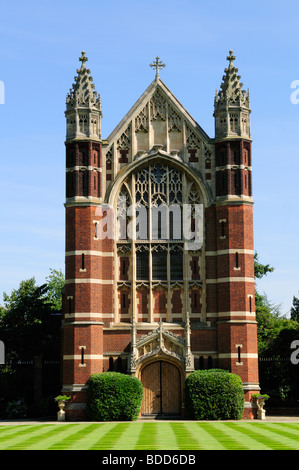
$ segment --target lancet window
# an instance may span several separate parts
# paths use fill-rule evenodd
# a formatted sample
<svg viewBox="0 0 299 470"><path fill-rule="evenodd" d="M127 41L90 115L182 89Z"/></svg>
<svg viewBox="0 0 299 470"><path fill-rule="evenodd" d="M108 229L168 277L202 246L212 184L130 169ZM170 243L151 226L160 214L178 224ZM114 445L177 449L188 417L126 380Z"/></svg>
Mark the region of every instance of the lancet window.
<svg viewBox="0 0 299 470"><path fill-rule="evenodd" d="M197 234L194 228L196 213L195 206L201 204L200 192L196 184L177 168L161 162L157 162L140 168L129 177L122 186L119 193L117 212L119 240L117 240L118 250L123 257L125 245L131 249L126 248L131 268L127 286L133 289L149 289L141 292L146 296L148 305L148 321L152 321L160 310L165 318L164 306L161 311L161 302L167 306L168 321L171 321L172 309L174 317L179 318L190 308L181 301L187 298L183 293L184 289L189 289L188 284L191 254L186 249L185 241L192 239L192 234ZM141 303L141 293L135 307L138 315ZM189 218L185 218L185 209L188 205ZM131 313L134 315L134 300ZM146 314L142 312L143 322ZM179 295L174 289L180 289Z"/></svg>

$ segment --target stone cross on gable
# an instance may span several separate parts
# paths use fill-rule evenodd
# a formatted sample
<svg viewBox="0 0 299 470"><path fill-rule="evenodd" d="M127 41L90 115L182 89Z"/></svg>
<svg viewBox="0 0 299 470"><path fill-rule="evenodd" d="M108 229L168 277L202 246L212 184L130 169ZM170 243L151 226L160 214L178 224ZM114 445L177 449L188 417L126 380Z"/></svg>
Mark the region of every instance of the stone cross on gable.
<svg viewBox="0 0 299 470"><path fill-rule="evenodd" d="M81 53L82 55L79 59L80 62L81 60L82 64L83 66L87 60L88 62L88 59L85 55L85 51L82 51Z"/></svg>
<svg viewBox="0 0 299 470"><path fill-rule="evenodd" d="M156 78L160 77L159 76L159 69L161 69L165 67L166 65L162 63L162 61L158 60L161 58L157 57L156 56L156 61L149 65L154 69L156 69Z"/></svg>

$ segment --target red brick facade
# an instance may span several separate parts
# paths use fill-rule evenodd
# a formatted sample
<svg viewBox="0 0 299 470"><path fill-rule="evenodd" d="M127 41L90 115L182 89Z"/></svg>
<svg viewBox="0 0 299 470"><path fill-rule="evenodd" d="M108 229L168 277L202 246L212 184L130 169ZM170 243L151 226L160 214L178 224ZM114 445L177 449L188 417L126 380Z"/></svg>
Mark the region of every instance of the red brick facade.
<svg viewBox="0 0 299 470"><path fill-rule="evenodd" d="M251 139L238 133L233 137L224 136L216 129L216 139L209 139L194 123L160 80L155 80L127 116L127 122L121 123L107 141L89 136L66 138L66 281L63 304L64 313L62 343L63 347L63 392L72 394L72 399L67 408L67 420L85 419L86 388L90 374L111 370L133 374L143 380L143 372L148 364L158 361L174 364L180 372L180 388L189 372L201 368L219 367L240 375L244 385L245 401L244 418L254 418L256 411L250 400L251 393L259 389L258 380L257 335L254 300L255 296L251 160ZM159 197L161 201L177 201L178 205L190 202L203 204L203 244L198 248L187 249L181 238L171 237L164 241L161 232L155 240L146 235L140 240L118 239L117 196L124 194L131 203L143 197L145 207ZM221 106L215 113L216 122L226 123ZM125 223L128 231L132 214L127 212ZM172 151L172 144L178 147L183 137L181 151ZM242 117L243 130L247 124L244 106ZM79 76L86 74L84 57ZM156 171L156 180L144 182ZM113 227L112 236L102 235ZM234 73L230 59L230 67L227 73ZM193 216L190 229L195 230ZM65 113L72 116L73 107ZM184 406L182 395L180 412ZM239 121L234 117L234 127Z"/></svg>

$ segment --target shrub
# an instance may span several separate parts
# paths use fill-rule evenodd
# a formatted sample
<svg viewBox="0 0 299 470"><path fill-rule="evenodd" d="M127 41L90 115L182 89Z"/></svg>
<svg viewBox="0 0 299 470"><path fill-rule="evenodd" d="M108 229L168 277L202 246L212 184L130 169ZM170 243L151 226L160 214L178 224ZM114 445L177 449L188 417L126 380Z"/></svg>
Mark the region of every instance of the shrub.
<svg viewBox="0 0 299 470"><path fill-rule="evenodd" d="M215 420L242 419L244 406L244 393L241 379L238 375L222 370L212 370L198 370L190 374L187 378L185 384L185 399L186 417L191 419L202 420Z"/></svg>
<svg viewBox="0 0 299 470"><path fill-rule="evenodd" d="M9 402L7 405L6 410L8 420L9 419L22 419L27 417L28 409L28 407L23 398L21 398L21 399Z"/></svg>
<svg viewBox="0 0 299 470"><path fill-rule="evenodd" d="M87 396L87 411L89 418L94 421L132 421L137 419L140 411L143 394L143 388L141 383L137 378L124 374L116 372L106 372L98 374L92 374L89 380Z"/></svg>

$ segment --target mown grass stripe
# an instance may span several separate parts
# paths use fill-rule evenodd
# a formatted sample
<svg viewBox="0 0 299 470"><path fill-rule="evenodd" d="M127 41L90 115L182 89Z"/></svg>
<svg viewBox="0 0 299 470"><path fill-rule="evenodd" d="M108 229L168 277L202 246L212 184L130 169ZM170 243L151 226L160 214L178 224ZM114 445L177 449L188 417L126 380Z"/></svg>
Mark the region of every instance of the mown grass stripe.
<svg viewBox="0 0 299 470"><path fill-rule="evenodd" d="M40 450L76 449L121 450L227 450L247 449L258 450L299 450L299 423L267 423L259 421L251 422L169 422L135 422L119 423L115 422L105 423L47 423L35 425L6 425L0 429L0 449L29 450L39 449Z"/></svg>
<svg viewBox="0 0 299 470"><path fill-rule="evenodd" d="M27 426L22 426L22 428L16 426L13 430L9 429L6 435L2 436L1 435L0 445L0 449L5 449L9 446L9 442L4 442L13 440L13 445L14 445L19 442L21 442L24 438L25 434L27 439L29 434L30 435L34 435L37 431L39 433L42 428L43 430L44 426L45 425L40 425L36 426L26 425Z"/></svg>
<svg viewBox="0 0 299 470"><path fill-rule="evenodd" d="M81 439L75 439L68 445L67 450L87 450L92 449L94 443L98 442L99 440L107 431L106 424L97 422L90 424L85 423L84 427L82 427L81 434Z"/></svg>
<svg viewBox="0 0 299 470"><path fill-rule="evenodd" d="M1 424L0 427L0 438L2 433L7 433L8 431L9 430L13 432L15 432L16 429L24 428L27 425L17 425L11 424L13 425L7 425Z"/></svg>
<svg viewBox="0 0 299 470"><path fill-rule="evenodd" d="M95 450L108 450L117 449L117 446L118 442L129 426L129 423L117 423L112 425L112 429L111 427L97 442L93 444L92 449Z"/></svg>
<svg viewBox="0 0 299 470"><path fill-rule="evenodd" d="M45 445L45 440L50 437L60 435L61 432L67 432L67 429L61 425L60 427L53 424L54 425L46 425L39 429L38 433L30 434L30 437L26 433L26 438L6 448L6 450L18 450L16 449L28 450L34 447L38 446L40 449L39 443L42 442L42 447L46 446Z"/></svg>
<svg viewBox="0 0 299 470"><path fill-rule="evenodd" d="M187 426L183 423L171 423L171 426L175 435L177 444L177 448L181 450L196 450L201 449L200 441L195 438L195 434L189 431L189 427L187 424Z"/></svg>
<svg viewBox="0 0 299 470"><path fill-rule="evenodd" d="M200 443L200 448L204 450L225 450L225 447L221 444L217 438L217 436L215 436L206 430L205 423L203 422L196 422L192 423L188 423L188 429L192 430L194 435L197 437Z"/></svg>
<svg viewBox="0 0 299 470"><path fill-rule="evenodd" d="M1 425L0 428L0 440L2 435L9 435L10 433L14 433L19 432L19 431L27 426L28 428L28 425Z"/></svg>
<svg viewBox="0 0 299 470"><path fill-rule="evenodd" d="M257 439L249 436L249 435L244 436L243 434L239 432L239 428L238 423L233 423L225 422L227 423L222 423L222 425L225 429L225 431L229 436L230 434L232 438L241 443L241 445L245 445L249 450L270 450L269 446L268 446L261 442ZM235 450L239 450L236 447Z"/></svg>
<svg viewBox="0 0 299 470"><path fill-rule="evenodd" d="M158 449L157 438L157 428L156 423L142 423L140 433L134 448L136 450L154 450Z"/></svg>
<svg viewBox="0 0 299 470"><path fill-rule="evenodd" d="M272 426L279 427L289 429L291 431L295 433L299 433L299 424L293 423L280 423L276 422L274 423L270 423L274 425Z"/></svg>
<svg viewBox="0 0 299 470"><path fill-rule="evenodd" d="M280 425L269 424L271 423L267 424L267 430L274 433L284 437L291 440L295 440L298 444L299 442L299 431L298 429L294 429L294 431L290 426L287 430L282 427L278 426Z"/></svg>
<svg viewBox="0 0 299 470"><path fill-rule="evenodd" d="M102 423L96 422L88 430L84 429L84 434L81 439L77 441L72 443L68 448L68 450L92 450L95 444L106 434L107 430L107 423Z"/></svg>
<svg viewBox="0 0 299 470"><path fill-rule="evenodd" d="M67 450L73 445L77 442L83 438L88 431L88 429L93 429L91 428L95 425L91 424L67 424L68 429L70 433L64 439L60 439L56 440L50 445L47 446L47 450L58 450L62 449ZM70 432L73 426L75 426L75 428L74 432Z"/></svg>
<svg viewBox="0 0 299 470"><path fill-rule="evenodd" d="M126 431L122 436L120 440L117 443L117 450L132 450L136 447L136 442L138 442L139 438L142 428L142 424L137 422L136 423L132 422L130 422Z"/></svg>
<svg viewBox="0 0 299 470"><path fill-rule="evenodd" d="M244 435L251 437L260 443L262 443L272 450L295 450L299 448L298 446L294 446L291 442L282 442L281 439L274 439L271 437L271 433L268 433L267 428L267 424L263 423L259 429L259 425L255 423L247 423L245 424L238 424L238 431ZM235 423L227 423L227 426L233 426Z"/></svg>
<svg viewBox="0 0 299 470"><path fill-rule="evenodd" d="M164 422L162 423L154 423L156 424L157 434L157 449L160 450L177 450L178 448L177 440L175 431L171 425L175 423L168 422Z"/></svg>
<svg viewBox="0 0 299 470"><path fill-rule="evenodd" d="M77 432L71 435L71 440L68 435L64 440L62 435L61 437L61 432L65 434L70 432L70 428L69 425L63 426L55 432L55 430L49 432L45 435L43 439L36 439L28 449L33 450L49 449L53 450L53 445L57 450L58 446L60 449L62 440L66 441L66 448L71 450L76 447L79 443L80 448L82 440L86 446L86 437L90 437L93 431L98 431L98 425L93 425L91 424L87 425L85 424L81 426L79 430L77 427Z"/></svg>
<svg viewBox="0 0 299 470"><path fill-rule="evenodd" d="M205 430L207 432L222 445L224 450L247 450L250 448L245 444L243 439L240 440L238 435L231 436L233 435L225 431L224 423L203 423L202 426Z"/></svg>

